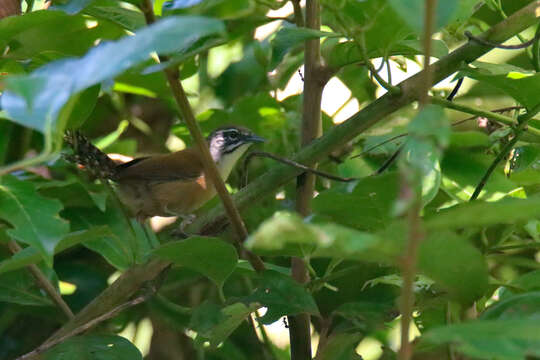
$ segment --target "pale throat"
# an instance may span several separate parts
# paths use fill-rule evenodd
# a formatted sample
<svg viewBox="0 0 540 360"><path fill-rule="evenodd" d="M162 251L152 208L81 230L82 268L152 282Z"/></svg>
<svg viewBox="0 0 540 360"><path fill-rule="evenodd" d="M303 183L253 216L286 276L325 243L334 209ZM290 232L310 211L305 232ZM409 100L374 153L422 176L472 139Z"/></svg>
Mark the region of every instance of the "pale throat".
<svg viewBox="0 0 540 360"><path fill-rule="evenodd" d="M231 153L222 155L216 162L216 167L217 165L218 170L224 181L228 178L233 168L239 159L247 150L251 144L248 143L240 146L236 150Z"/></svg>

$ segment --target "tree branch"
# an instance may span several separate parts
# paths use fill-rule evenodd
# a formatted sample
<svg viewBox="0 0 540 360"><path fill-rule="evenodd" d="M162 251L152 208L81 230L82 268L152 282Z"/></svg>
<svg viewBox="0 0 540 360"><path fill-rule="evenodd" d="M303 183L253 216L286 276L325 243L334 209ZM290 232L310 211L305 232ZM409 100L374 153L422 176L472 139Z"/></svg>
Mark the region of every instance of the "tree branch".
<svg viewBox="0 0 540 360"><path fill-rule="evenodd" d="M38 286L42 288L61 311L65 314L68 319L71 319L75 316L69 307L62 298L53 285L37 265L33 264L26 266L35 279ZM8 246L11 252L15 254L23 249L13 240L8 241Z"/></svg>
<svg viewBox="0 0 540 360"><path fill-rule="evenodd" d="M301 139L301 145L305 146L322 135L321 109L322 93L327 79L323 77L319 39L306 40L304 56L304 76L303 109ZM312 356L311 349L310 316L306 312L297 315L288 317L292 360L310 360ZM297 178L296 209L303 218L311 213L311 200L314 192L316 176L312 173L303 173ZM320 30L321 25L319 0L307 0L306 5L306 27L311 29ZM294 257L291 260L291 270L293 279L302 284L309 282L309 272L303 259ZM312 164L315 169L317 164Z"/></svg>
<svg viewBox="0 0 540 360"><path fill-rule="evenodd" d="M187 96L179 79L178 72L171 68L166 68L164 72L173 95L179 108L186 125L200 153L204 169L205 176L209 177L215 188L225 208L230 221L235 231L237 244L243 254L257 272L264 271L265 267L260 257L244 248L242 243L247 238L248 234L247 229L238 210L235 205L215 164L210 153L208 146L189 103ZM155 23L155 17L151 0L144 0L142 8L147 24Z"/></svg>

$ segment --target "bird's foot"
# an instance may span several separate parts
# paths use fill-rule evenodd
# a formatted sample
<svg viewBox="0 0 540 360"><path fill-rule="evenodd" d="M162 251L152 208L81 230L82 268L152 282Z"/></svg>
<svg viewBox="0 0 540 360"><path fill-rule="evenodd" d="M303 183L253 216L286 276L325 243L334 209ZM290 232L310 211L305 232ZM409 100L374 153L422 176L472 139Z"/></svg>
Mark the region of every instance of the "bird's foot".
<svg viewBox="0 0 540 360"><path fill-rule="evenodd" d="M197 217L193 214L189 214L191 215L187 215L181 216L182 220L178 228L172 231L171 234L174 237L184 239L189 237L189 234L185 232L186 227L193 223L196 218Z"/></svg>

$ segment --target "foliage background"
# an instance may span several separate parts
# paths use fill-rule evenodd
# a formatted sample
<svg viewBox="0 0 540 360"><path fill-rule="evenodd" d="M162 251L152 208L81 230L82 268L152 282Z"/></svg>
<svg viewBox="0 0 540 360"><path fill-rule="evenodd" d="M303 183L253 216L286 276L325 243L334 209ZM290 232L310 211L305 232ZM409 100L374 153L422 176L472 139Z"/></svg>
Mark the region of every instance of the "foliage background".
<svg viewBox="0 0 540 360"><path fill-rule="evenodd" d="M82 174L60 157L64 129L78 128L106 152L133 156L178 150L193 144L154 53L169 56L167 65L177 67L200 126L206 134L219 125L232 123L246 126L268 139L263 150L291 158L299 149L302 108L303 42L321 38L321 54L332 76L323 95L322 129L331 135L338 125L388 92L368 73L363 52L387 81L395 85L421 69L424 0L321 0L322 33L294 26L293 2L273 0L154 1L158 22L147 29L139 1L75 0L47 2L22 1L22 14L0 19L1 72L0 158L0 243L0 342L0 359L13 359L39 346L68 320L34 280L27 267L35 263L75 314L88 314L81 310L106 290L116 295L96 306L95 317L126 301L111 285L121 275L138 279L129 290L147 300L99 324L94 330L68 340L44 353L46 359L80 358L95 359L289 359L288 330L281 318L298 313L311 313L313 349L318 359L392 359L400 349L399 334L402 254L406 245L408 200L402 190L407 178L422 196L422 218L425 237L419 249L412 331L416 358L522 359L540 357L540 252L540 172L539 121L532 117L522 134L503 121L517 124L517 114L535 115L539 90L538 46L519 50L493 50L471 65L461 64L431 94L445 97L460 76L466 78L454 101L475 117L456 126L450 125L469 116L434 104L419 112L417 103L398 105L397 111L332 147L318 150L321 170L360 180L343 184L318 177L312 215L304 219L294 214L295 186L284 174L285 185L262 193L249 187L237 195L250 235L245 245L263 257L269 271L257 275L245 260L239 260L228 230L177 241L156 219L152 224L156 234L127 219L104 186ZM478 35L533 2L524 0L438 1L433 57L440 60L467 41L464 31ZM304 286L290 279L290 257L301 256L309 265L312 280ZM483 175L509 142L514 151L498 163L476 202L467 204ZM255 159L249 163L249 178L263 183L266 172L277 167L271 159ZM218 198L199 211L199 220L191 228L198 229L217 214ZM381 175L371 176L403 143L405 148L396 164ZM505 111L500 122L479 118L480 112L514 106L525 109ZM160 280L159 294L145 297L166 260L175 264ZM234 194L241 188L243 176L239 165L227 183ZM531 21L520 39L534 38L536 28ZM251 188L257 201L249 204L240 201ZM373 147L405 132L410 135ZM12 255L13 242L24 248Z"/></svg>

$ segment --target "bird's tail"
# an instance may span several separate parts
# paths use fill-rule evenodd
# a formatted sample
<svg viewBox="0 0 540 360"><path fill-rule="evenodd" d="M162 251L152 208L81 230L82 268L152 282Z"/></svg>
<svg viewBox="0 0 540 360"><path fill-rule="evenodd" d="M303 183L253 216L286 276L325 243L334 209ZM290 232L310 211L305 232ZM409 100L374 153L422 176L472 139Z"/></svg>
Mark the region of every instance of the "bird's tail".
<svg viewBox="0 0 540 360"><path fill-rule="evenodd" d="M64 138L66 142L73 150L73 154L65 154L64 158L69 161L83 166L85 170L94 176L101 179L109 179L114 180L117 174L116 169L117 164L103 152L95 146L83 135L78 131L66 131Z"/></svg>

